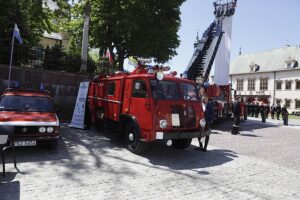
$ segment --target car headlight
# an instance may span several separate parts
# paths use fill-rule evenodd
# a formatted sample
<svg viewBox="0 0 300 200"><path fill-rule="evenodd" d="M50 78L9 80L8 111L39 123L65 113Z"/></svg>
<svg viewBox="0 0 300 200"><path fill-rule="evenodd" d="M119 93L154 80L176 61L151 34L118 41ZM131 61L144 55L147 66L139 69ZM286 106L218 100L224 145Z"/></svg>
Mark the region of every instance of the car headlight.
<svg viewBox="0 0 300 200"><path fill-rule="evenodd" d="M44 127L40 127L39 130L40 133L45 133L46 132L46 128Z"/></svg>
<svg viewBox="0 0 300 200"><path fill-rule="evenodd" d="M48 133L52 133L54 130L54 128L52 127L48 127L47 130Z"/></svg>
<svg viewBox="0 0 300 200"><path fill-rule="evenodd" d="M164 127L165 129L168 125L167 121L163 119L164 120L160 120L160 128L164 129Z"/></svg>
<svg viewBox="0 0 300 200"><path fill-rule="evenodd" d="M205 119L201 119L199 123L202 128L204 128L206 124L206 123Z"/></svg>

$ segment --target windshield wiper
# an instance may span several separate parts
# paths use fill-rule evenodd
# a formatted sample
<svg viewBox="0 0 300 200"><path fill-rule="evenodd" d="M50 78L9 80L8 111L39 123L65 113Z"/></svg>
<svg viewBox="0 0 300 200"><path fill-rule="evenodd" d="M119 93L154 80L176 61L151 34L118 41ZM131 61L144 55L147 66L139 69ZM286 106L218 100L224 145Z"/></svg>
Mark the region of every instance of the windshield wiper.
<svg viewBox="0 0 300 200"><path fill-rule="evenodd" d="M0 107L0 111L23 111L21 110L16 108L4 107Z"/></svg>

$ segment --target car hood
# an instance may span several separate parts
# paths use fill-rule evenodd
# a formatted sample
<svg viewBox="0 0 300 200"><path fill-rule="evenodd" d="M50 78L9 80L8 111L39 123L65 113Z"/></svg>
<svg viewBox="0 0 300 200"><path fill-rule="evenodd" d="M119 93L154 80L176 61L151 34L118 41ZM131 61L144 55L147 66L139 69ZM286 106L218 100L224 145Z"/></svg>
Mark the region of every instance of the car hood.
<svg viewBox="0 0 300 200"><path fill-rule="evenodd" d="M59 126L59 122L57 117L55 113L51 113L33 112L16 112L7 111L3 112L0 112L0 125L4 125L21 126Z"/></svg>

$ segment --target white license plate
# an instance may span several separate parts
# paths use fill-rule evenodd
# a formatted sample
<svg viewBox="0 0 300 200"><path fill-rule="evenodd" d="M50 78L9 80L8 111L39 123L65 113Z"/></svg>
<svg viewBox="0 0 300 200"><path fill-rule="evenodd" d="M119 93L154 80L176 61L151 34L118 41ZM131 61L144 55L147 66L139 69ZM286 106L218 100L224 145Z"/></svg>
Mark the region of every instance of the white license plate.
<svg viewBox="0 0 300 200"><path fill-rule="evenodd" d="M15 141L14 144L14 146L36 146L36 141Z"/></svg>

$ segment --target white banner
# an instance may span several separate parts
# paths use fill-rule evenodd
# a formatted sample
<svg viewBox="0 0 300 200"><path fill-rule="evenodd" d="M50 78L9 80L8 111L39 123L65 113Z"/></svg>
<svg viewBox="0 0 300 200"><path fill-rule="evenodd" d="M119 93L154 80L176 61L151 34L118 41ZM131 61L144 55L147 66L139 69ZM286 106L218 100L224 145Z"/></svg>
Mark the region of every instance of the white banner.
<svg viewBox="0 0 300 200"><path fill-rule="evenodd" d="M218 51L216 55L215 62L215 66L214 83L218 85L227 85L229 82L229 75L230 61L231 43L232 23L232 17L226 17L223 21L222 27L224 33L219 46Z"/></svg>
<svg viewBox="0 0 300 200"><path fill-rule="evenodd" d="M77 128L84 129L84 122L85 112L86 100L88 92L89 82L81 82L80 85L77 97L76 103L73 114L72 119L70 126L71 127Z"/></svg>

